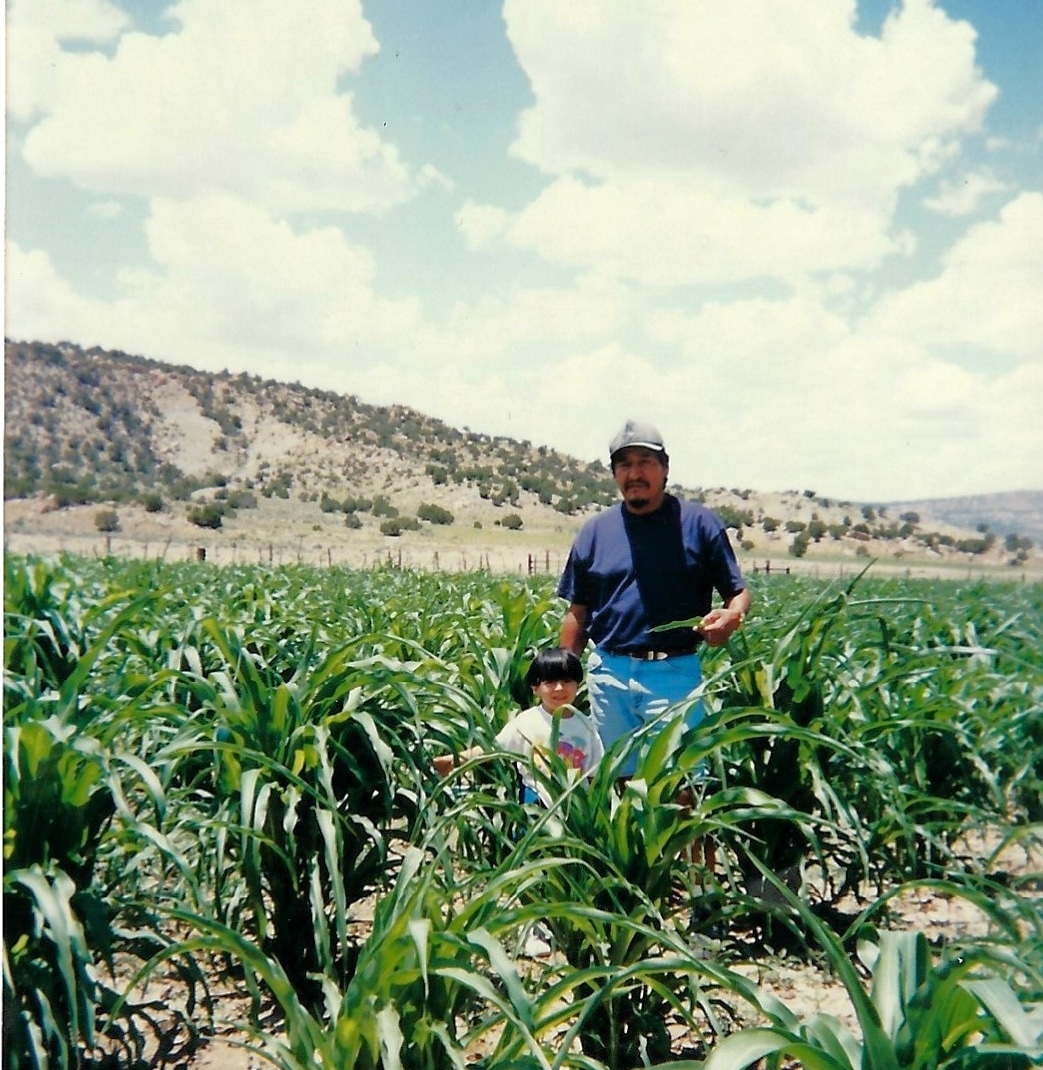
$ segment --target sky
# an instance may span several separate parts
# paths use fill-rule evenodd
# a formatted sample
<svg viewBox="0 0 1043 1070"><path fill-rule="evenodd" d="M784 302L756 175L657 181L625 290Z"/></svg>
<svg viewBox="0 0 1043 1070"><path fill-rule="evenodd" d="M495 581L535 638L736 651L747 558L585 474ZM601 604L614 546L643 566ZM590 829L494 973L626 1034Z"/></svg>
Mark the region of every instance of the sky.
<svg viewBox="0 0 1043 1070"><path fill-rule="evenodd" d="M212 371L244 372L352 395L369 404L405 404L460 428L555 447L583 460L607 459L607 442L628 417L655 423L666 438L673 480L688 486L807 491L853 501L896 501L1043 488L1043 0L503 0L7 0L5 336L100 347Z"/></svg>

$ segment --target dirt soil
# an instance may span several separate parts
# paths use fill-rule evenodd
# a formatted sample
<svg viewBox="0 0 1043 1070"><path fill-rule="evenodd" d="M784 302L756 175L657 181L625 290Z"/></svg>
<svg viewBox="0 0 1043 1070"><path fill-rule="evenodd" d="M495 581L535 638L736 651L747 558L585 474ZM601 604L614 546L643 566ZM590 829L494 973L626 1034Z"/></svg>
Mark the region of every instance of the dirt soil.
<svg viewBox="0 0 1043 1070"><path fill-rule="evenodd" d="M174 562L203 558L213 564L305 565L365 569L384 564L419 571L463 572L481 570L500 575L561 574L572 541L585 516L566 516L532 502L509 509L522 518L523 528L512 531L489 519L490 508L471 487L440 503L456 517L453 525L430 525L392 538L379 532L380 519L363 514L361 529L347 529L341 513L323 513L317 502L259 498L256 507L237 511L216 531L190 524L181 503L160 513L148 513L141 505L125 504L118 507L119 531L104 534L96 528L97 505L74 506L55 511L41 498L10 500L4 503L4 542L6 551L47 556L68 553L89 557L123 557ZM741 541L732 530L733 544L745 574L806 575L823 578L854 577L872 560L872 574L922 579L948 578L1043 581L1043 550L1035 551L1023 566L1013 570L1000 552L970 560L967 555L934 553L889 539L869 547L851 540L830 540L811 545L805 558L789 555L790 535L747 527ZM785 515L786 503L765 497L769 507ZM411 488L412 495L423 497L422 489ZM403 502L407 487L394 498Z"/></svg>
<svg viewBox="0 0 1043 1070"><path fill-rule="evenodd" d="M192 1035L207 1032L205 1015L197 1008L184 1007L184 986L174 978L154 979L138 997L147 1013L139 1022L145 1033L134 1046L104 1045L119 1058L116 1066L165 1070L264 1070L272 1065L244 1027L251 1017L251 1001L243 991L215 970L209 984L214 1003L214 1028L210 1036ZM762 948L748 963L731 966L751 978L803 1019L819 1013L835 1016L857 1033L857 1022L845 989L835 977L811 962L783 953L765 954ZM920 889L893 900L890 926L897 930L923 932L931 943L985 936L989 929L986 916L962 898ZM1009 847L995 860L994 871L1010 875L1043 873L1043 841ZM543 961L519 959L519 969L534 973L564 961L554 953ZM261 1007L260 1022L267 1032L278 1035L278 1014L270 1004ZM373 900L356 904L354 915L361 934L372 919ZM697 1043L681 1028L674 1028L675 1052ZM469 1061L476 1061L492 1052L492 1040L467 1052ZM857 914L861 904L843 901L836 905L842 913ZM757 1024L744 1007L735 1006L744 1024ZM1037 881L1033 892L1043 911L1043 882ZM991 852L992 844L984 841L979 845L982 856Z"/></svg>

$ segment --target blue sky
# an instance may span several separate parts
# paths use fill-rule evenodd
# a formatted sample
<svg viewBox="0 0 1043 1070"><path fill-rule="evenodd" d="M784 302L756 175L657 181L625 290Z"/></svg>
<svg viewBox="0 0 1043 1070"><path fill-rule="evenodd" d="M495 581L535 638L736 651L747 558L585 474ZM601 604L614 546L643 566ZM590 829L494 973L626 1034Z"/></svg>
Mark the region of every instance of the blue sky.
<svg viewBox="0 0 1043 1070"><path fill-rule="evenodd" d="M674 478L688 486L802 489L853 500L898 500L1043 487L1043 2L1029 0L737 0L715 5L679 0L354 1L350 0L12 0L7 17L6 336L97 345L207 369L241 371L355 395L373 404L404 403L470 430L514 436L594 460L629 415L659 424L670 448Z"/></svg>

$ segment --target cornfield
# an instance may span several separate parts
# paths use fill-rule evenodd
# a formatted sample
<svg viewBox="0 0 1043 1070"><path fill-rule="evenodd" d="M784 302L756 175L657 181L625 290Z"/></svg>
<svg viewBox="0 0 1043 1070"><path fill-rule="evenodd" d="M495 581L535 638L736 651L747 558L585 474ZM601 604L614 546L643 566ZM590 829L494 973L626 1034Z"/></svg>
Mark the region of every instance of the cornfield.
<svg viewBox="0 0 1043 1070"><path fill-rule="evenodd" d="M561 611L551 579L181 564L5 556L4 797L4 1067L170 1066L227 1029L228 992L238 996L235 1040L277 1068L462 1068L641 1067L1018 1068L1043 1060L1043 825L1043 591L1039 586L873 578L830 584L801 577L754 577L755 613L728 646L705 654L707 721L686 733L678 708L653 740L638 740L638 775L623 785L616 774L627 755L614 749L587 784L555 766L538 770L557 802L548 810L521 804L514 761L496 750L493 737L511 713L530 702L523 676L535 651L555 644ZM820 962L844 984L854 1023L795 1013L757 983L755 967L780 953ZM987 920L980 934L944 941L893 927L893 906L913 889L967 901ZM533 924L549 929L555 953L536 967L519 953ZM440 779L433 756L479 744L483 753ZM714 844L714 866L693 860L694 840ZM682 788L695 789L695 806L678 805Z"/></svg>

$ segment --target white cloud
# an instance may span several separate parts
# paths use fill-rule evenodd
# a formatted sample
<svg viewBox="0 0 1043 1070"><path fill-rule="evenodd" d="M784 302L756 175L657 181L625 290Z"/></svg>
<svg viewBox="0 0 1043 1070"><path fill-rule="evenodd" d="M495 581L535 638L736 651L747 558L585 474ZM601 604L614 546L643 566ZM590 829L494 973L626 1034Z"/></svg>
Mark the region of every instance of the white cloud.
<svg viewBox="0 0 1043 1070"><path fill-rule="evenodd" d="M494 206L480 205L468 200L457 212L456 223L469 247L473 249L482 247L501 237L507 228L509 217L507 211Z"/></svg>
<svg viewBox="0 0 1043 1070"><path fill-rule="evenodd" d="M1009 187L997 179L987 170L968 174L959 181L945 180L941 183L938 194L932 197L925 198L924 203L927 208L940 214L951 217L962 217L974 214L986 198L994 194L1005 192Z"/></svg>
<svg viewBox="0 0 1043 1070"><path fill-rule="evenodd" d="M930 346L973 346L1006 355L1043 362L1043 285L1043 193L1023 193L1003 207L997 220L976 224L946 253L940 275L884 298L871 318L875 330L913 339Z"/></svg>
<svg viewBox="0 0 1043 1070"><path fill-rule="evenodd" d="M974 64L974 32L968 24L951 20L928 0L909 0L888 18L880 39L856 32L854 0L736 0L727 4L693 4L683 0L608 6L596 0L507 0L504 16L513 47L530 80L536 103L522 114L513 153L557 179L511 230L513 239L557 262L577 265L611 262L618 272L656 286L710 278L792 277L795 272L874 266L909 240L889 233L896 195L955 156L961 137L978 130L996 91Z"/></svg>
<svg viewBox="0 0 1043 1070"><path fill-rule="evenodd" d="M163 36L124 33L111 55L96 50L52 54L49 90L38 101L47 111L27 132L22 153L38 175L66 178L85 189L145 196L188 197L217 192L248 198L280 211L384 209L413 194L417 184L392 145L356 120L351 94L339 88L339 80L377 52L378 46L357 0L303 0L296 4L267 4L260 19L256 5L246 0L183 0L169 11L175 31ZM12 52L10 78L13 85L33 86L38 75L39 52Z"/></svg>
<svg viewBox="0 0 1043 1070"><path fill-rule="evenodd" d="M300 4L186 0L170 8L170 32L161 37L129 32L120 11L103 0L17 0L11 11L12 145L36 171L98 193L86 212L109 219L134 196L145 200L148 266L111 268L109 302L88 300L57 273L48 254L11 244L8 265L8 334L96 344L210 369L230 368L415 407L459 425L556 446L583 458L603 458L611 432L631 414L660 424L672 450L675 477L689 484L797 488L862 499L1010 489L1039 483L1043 253L1043 194L1014 196L995 220L970 227L943 259L937 277L889 294L864 312L881 279L868 273L913 249L914 237L894 224L898 194L964 157L962 139L978 131L995 91L975 65L973 31L924 0L905 0L876 39L858 35L853 0L732 0L728 3L507 0L504 17L536 102L522 115L512 152L547 175L545 188L518 212L468 199L468 191L504 188L460 167L456 242L482 257L425 293L389 300L382 284L402 291L420 272L394 277L402 230L417 220L417 249L441 266L449 198L431 196L359 245L331 224L329 211L387 211L422 189L453 193L456 187L430 163L402 160L380 131L363 128L346 86L378 48L357 0L301 0ZM970 173L962 186L947 176L927 204L956 218L1001 189L988 170L960 163ZM994 368L975 372L954 362L967 347L1001 355ZM503 245L537 256L496 256ZM751 282L782 281L760 296Z"/></svg>
<svg viewBox="0 0 1043 1070"><path fill-rule="evenodd" d="M663 429L673 458L673 476L689 485L736 485L762 489L813 488L822 493L864 500L935 495L941 486L948 494L1036 486L1043 448L1037 416L1041 370L1016 369L1005 374L971 373L933 355L921 345L875 332L869 325L855 328L807 295L783 301L750 300L708 306L693 316L675 310L649 319L652 356L645 362L603 369L602 380L612 384L606 428L629 413L649 418Z"/></svg>
<svg viewBox="0 0 1043 1070"><path fill-rule="evenodd" d="M120 202L108 200L103 201L96 201L87 206L86 213L93 217L105 220L113 220L118 218L123 214L124 208Z"/></svg>
<svg viewBox="0 0 1043 1070"><path fill-rule="evenodd" d="M593 187L571 177L559 178L513 220L508 232L514 245L535 250L549 261L578 268L597 267L600 271L653 287L773 278L794 283L807 272L874 267L885 255L902 251L908 246L905 236L889 237L884 231L884 220L873 211L839 210L833 205L802 205L784 198L763 205L724 191L688 186L667 175L612 180Z"/></svg>
<svg viewBox="0 0 1043 1070"><path fill-rule="evenodd" d="M506 299L490 296L473 305L461 304L454 308L447 327L446 340L455 352L465 356L471 349L479 360L482 355L507 355L514 349L557 347L555 353L562 347L585 343L590 338L603 339L622 331L633 312L633 301L626 289L600 276L582 276L573 287L565 288L541 287L515 287ZM554 358L547 354L540 363Z"/></svg>
<svg viewBox="0 0 1043 1070"><path fill-rule="evenodd" d="M860 36L854 28L855 3L832 0L736 0L726 5L689 4L686 0L608 6L589 0L562 5L550 0L508 0L504 14L514 47L533 84L536 104L523 115L515 152L553 174L586 170L597 177L667 171L728 184L750 196L798 196L815 202L889 198L894 188L917 177L925 144L977 129L996 91L974 66L973 31L968 24L952 21L927 0L910 0L887 20L881 39Z"/></svg>
<svg viewBox="0 0 1043 1070"><path fill-rule="evenodd" d="M72 41L104 46L115 40L129 21L125 13L107 0L14 0L9 6L7 25L7 61L6 106L9 117L16 120L26 120L51 106L58 66L62 56L62 43Z"/></svg>
<svg viewBox="0 0 1043 1070"><path fill-rule="evenodd" d="M256 207L221 196L191 202L156 200L146 228L155 268L120 273L121 295L110 304L82 299L56 272L45 254L10 248L8 283L8 330L14 337L50 340L66 338L213 369L230 367L294 381L302 377L314 385L344 388L343 364L410 345L420 321L417 301L387 301L373 293L373 259L367 251L351 246L334 227L297 231Z"/></svg>
<svg viewBox="0 0 1043 1070"><path fill-rule="evenodd" d="M5 267L6 332L10 337L51 341L92 339L95 326L107 313L103 303L82 299L56 271L47 253L37 250L24 252L16 242L9 241L6 248Z"/></svg>

